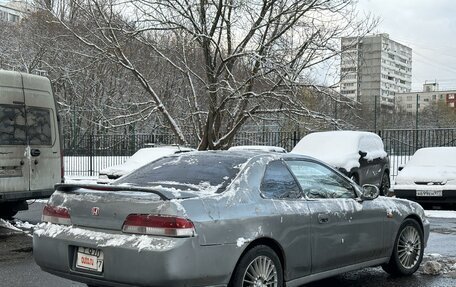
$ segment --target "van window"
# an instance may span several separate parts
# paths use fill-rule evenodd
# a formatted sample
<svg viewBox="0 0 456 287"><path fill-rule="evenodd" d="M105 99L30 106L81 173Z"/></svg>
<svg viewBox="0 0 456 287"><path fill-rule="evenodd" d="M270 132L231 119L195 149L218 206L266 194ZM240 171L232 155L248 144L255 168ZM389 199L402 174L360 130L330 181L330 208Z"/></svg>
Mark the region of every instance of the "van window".
<svg viewBox="0 0 456 287"><path fill-rule="evenodd" d="M51 129L50 122L50 110L43 108L31 107L27 109L28 140L30 145L52 145Z"/></svg>
<svg viewBox="0 0 456 287"><path fill-rule="evenodd" d="M26 141L25 119L24 106L4 105L0 105L0 145L25 145Z"/></svg>

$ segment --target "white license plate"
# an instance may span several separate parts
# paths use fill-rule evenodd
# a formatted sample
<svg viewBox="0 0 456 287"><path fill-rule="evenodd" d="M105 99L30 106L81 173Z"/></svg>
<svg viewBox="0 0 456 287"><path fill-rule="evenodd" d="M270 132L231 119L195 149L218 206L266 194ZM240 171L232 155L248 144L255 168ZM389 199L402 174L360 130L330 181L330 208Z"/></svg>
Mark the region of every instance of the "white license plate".
<svg viewBox="0 0 456 287"><path fill-rule="evenodd" d="M82 247L78 247L76 262L76 267L82 269L98 272L102 272L103 270L103 265L104 255L102 251L102 250L90 248Z"/></svg>
<svg viewBox="0 0 456 287"><path fill-rule="evenodd" d="M416 192L416 196L427 197L442 197L442 190L417 190Z"/></svg>

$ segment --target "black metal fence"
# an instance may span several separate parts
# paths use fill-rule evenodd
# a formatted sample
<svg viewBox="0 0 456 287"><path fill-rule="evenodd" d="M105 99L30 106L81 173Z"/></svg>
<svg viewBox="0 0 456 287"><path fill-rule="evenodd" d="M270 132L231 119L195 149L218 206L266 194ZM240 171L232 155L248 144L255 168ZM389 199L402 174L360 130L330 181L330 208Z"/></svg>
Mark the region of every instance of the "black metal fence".
<svg viewBox="0 0 456 287"><path fill-rule="evenodd" d="M141 148L153 145L168 145L177 143L176 137L171 134L137 134L133 135L88 135L81 137L77 142L64 139L65 168L67 176L96 176L101 169L122 163L131 155ZM391 174L393 181L397 174L398 167L406 163L416 150L424 147L447 146L456 146L456 128L450 129L388 129L377 131L384 141L385 149L390 156L391 162ZM301 138L310 132L295 131L265 132L244 132L238 133L234 140L234 145L269 145L282 147L289 151L296 145ZM197 143L194 139L191 147L196 147Z"/></svg>

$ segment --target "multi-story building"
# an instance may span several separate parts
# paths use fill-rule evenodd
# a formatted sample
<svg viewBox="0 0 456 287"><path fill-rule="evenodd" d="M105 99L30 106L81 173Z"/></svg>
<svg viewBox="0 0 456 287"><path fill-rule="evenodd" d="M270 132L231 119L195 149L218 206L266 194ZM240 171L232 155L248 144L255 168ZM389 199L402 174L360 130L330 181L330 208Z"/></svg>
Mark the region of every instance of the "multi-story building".
<svg viewBox="0 0 456 287"><path fill-rule="evenodd" d="M450 90L440 91L439 86L437 82L431 83L425 83L423 86L423 91L419 92L400 93L396 94L396 110L403 111L413 113L419 112L433 103L437 103L440 102L445 104L450 107L455 108L456 100L456 90Z"/></svg>
<svg viewBox="0 0 456 287"><path fill-rule="evenodd" d="M388 34L379 34L377 35L362 37L346 37L341 39L341 77L340 90L341 94L366 106L373 108L378 105L378 106L394 108L395 104L395 94L398 93L410 92L411 88L412 62L412 49L408 47L390 39Z"/></svg>
<svg viewBox="0 0 456 287"><path fill-rule="evenodd" d="M19 10L6 6L8 5L0 4L0 21L16 22L20 22L19 21L21 17L21 13Z"/></svg>

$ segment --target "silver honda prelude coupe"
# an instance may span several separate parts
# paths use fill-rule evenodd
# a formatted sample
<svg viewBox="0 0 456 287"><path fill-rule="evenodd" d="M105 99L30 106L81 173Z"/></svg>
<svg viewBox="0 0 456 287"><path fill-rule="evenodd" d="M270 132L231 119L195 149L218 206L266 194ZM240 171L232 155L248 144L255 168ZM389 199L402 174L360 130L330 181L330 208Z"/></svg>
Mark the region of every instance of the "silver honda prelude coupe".
<svg viewBox="0 0 456 287"><path fill-rule="evenodd" d="M43 211L43 222L37 226L33 236L34 257L37 263L44 271L93 286L236 286L297 286L341 273L370 266L382 266L386 272L398 275L411 275L419 268L429 234L429 224L420 205L410 201L379 196L378 187L370 185L360 187L339 172L317 160L304 156L253 151L214 151L187 153L161 158L108 185L83 185L59 184Z"/></svg>

